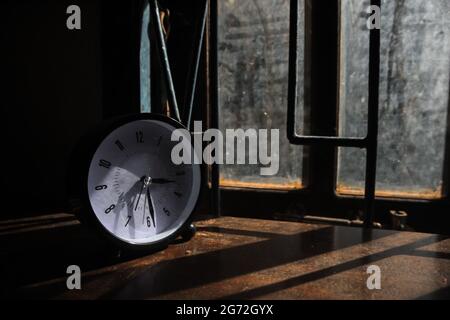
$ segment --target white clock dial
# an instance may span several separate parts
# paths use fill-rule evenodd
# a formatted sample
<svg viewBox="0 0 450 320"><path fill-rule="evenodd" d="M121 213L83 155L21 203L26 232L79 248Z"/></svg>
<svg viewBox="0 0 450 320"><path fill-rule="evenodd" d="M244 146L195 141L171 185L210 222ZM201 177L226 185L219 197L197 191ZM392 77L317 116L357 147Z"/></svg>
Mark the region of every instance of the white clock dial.
<svg viewBox="0 0 450 320"><path fill-rule="evenodd" d="M171 159L172 146L180 142L171 142L171 134L176 128L164 121L144 119L132 121L114 130L101 142L92 159L88 175L88 193L90 204L98 220L107 231L117 238L130 244L145 245L155 243L172 235L179 230L187 220L193 211L199 195L201 179L199 165L192 164L174 165ZM189 139L183 139L186 147L194 152Z"/></svg>

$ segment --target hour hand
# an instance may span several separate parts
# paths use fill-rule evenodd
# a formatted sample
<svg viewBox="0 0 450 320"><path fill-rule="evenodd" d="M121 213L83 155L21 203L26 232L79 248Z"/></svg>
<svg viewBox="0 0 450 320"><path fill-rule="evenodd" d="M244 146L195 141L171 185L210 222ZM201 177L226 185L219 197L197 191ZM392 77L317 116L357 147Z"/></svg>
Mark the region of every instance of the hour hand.
<svg viewBox="0 0 450 320"><path fill-rule="evenodd" d="M143 179L141 179L142 183L140 191L138 198L136 202L136 205L134 210L137 211L141 197L144 187L145 186L144 183Z"/></svg>

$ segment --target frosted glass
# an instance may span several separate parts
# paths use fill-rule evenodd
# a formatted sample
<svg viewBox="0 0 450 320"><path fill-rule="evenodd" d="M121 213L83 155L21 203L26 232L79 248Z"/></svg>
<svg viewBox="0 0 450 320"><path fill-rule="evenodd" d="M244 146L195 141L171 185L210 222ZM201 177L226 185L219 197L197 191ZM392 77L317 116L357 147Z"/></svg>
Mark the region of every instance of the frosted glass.
<svg viewBox="0 0 450 320"><path fill-rule="evenodd" d="M448 120L450 71L450 2L446 0L413 0L389 1L383 0L382 4L381 37L380 106L379 118L380 124L377 175L377 194L389 196L436 198L441 196L444 171L444 151ZM369 2L358 0L341 0L340 119L340 135L350 136L365 136L367 123L369 32L365 26L366 20L363 14ZM364 182L364 152L352 149L341 149L339 153L337 186L339 191L346 193L361 193Z"/></svg>
<svg viewBox="0 0 450 320"><path fill-rule="evenodd" d="M303 152L301 147L290 145L286 137L288 77L289 29L289 0L261 0L255 1L239 0L218 1L219 9L218 21L219 27L219 93L220 129L252 128L257 129L280 129L280 173L273 177L260 176L260 167L248 165L226 165L222 167L221 173L222 185L245 185L249 183L256 187L274 187L297 188L301 186L301 177ZM300 37L303 37L303 27L304 7L300 4ZM302 69L300 69L299 86L303 87ZM302 104L303 91L299 90L299 104ZM300 50L302 54L303 39L301 39ZM303 58L300 53L301 65Z"/></svg>

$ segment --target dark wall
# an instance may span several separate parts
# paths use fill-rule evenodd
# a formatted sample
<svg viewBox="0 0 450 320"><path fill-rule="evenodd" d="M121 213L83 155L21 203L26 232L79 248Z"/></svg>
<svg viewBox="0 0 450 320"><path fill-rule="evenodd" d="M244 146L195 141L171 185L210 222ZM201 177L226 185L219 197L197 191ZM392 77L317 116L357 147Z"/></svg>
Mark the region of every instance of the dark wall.
<svg viewBox="0 0 450 320"><path fill-rule="evenodd" d="M101 121L103 116L103 52L101 12L103 4L98 0L65 1L57 0L41 0L39 1L9 1L0 3L1 67L1 95L3 155L2 196L7 204L8 210L0 211L0 217L15 216L28 212L45 211L54 211L65 207L66 193L65 180L70 153L74 145L82 135ZM82 30L68 30L66 26L66 8L74 3L81 7Z"/></svg>
<svg viewBox="0 0 450 320"><path fill-rule="evenodd" d="M119 0L115 1L93 0L8 0L0 2L0 79L2 83L0 90L2 154L2 198L7 204L7 210L0 211L0 218L40 212L52 212L67 208L66 179L71 152L81 137L105 119L123 114L140 112L139 53L143 0ZM191 59L186 53L193 49L186 35L192 32L192 26L177 14L173 14L181 24L173 24L172 39L169 43L171 63L176 61L174 76L180 100L182 102L187 72L186 67ZM81 9L81 30L67 30L67 6L77 4ZM186 1L169 1L171 12L180 11L182 15L189 16L193 13ZM183 50L178 50L180 39L184 39ZM196 108L195 117L201 108Z"/></svg>

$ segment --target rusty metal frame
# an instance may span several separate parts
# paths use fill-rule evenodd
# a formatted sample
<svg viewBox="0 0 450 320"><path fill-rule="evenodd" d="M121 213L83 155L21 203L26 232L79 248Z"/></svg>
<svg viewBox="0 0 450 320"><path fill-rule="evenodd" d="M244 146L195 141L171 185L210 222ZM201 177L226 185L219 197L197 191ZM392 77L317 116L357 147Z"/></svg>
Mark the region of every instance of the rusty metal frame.
<svg viewBox="0 0 450 320"><path fill-rule="evenodd" d="M365 217L364 221L366 227L371 227L374 219L374 207L376 183L376 173L378 137L379 70L380 68L380 29L372 29L370 33L369 81L369 102L368 125L368 135L364 138L347 137L345 138L330 136L301 136L296 133L297 106L298 66L298 0L292 0L290 8L290 33L289 66L288 101L287 122L287 135L291 144L298 145L325 145L331 147L350 147L363 148L367 150L366 161L366 172L365 191L364 195L366 204ZM381 0L371 0L371 5L381 6Z"/></svg>
<svg viewBox="0 0 450 320"><path fill-rule="evenodd" d="M209 213L262 218L273 218L274 211L287 216L297 204L321 215L345 218L350 209L355 215L363 207L365 212L364 221L366 227L374 227L375 203L377 210L377 222L386 221L385 210L406 210L413 215L414 224L421 231L445 230L441 228L448 219L449 198L447 193L441 198L436 200L382 197L376 197L375 190L377 154L378 112L378 94L380 53L380 30L372 30L370 34L369 82L369 108L368 135L363 138L343 138L331 136L334 116L333 111L333 77L338 71L330 70L326 89L330 91L329 98L315 100L310 104L316 107L321 106L328 110L325 114L319 114L314 121L314 126L321 125L318 134L326 133L322 136L298 136L295 131L295 117L291 115L295 112L296 92L295 88L297 75L295 71L297 60L297 16L298 0L291 0L291 26L290 45L289 106L290 115L287 120L289 127L287 133L294 144L310 146L311 154L315 160L310 164L311 168L307 168L312 183L301 189L290 190L268 189L254 189L235 187L220 187L220 166L214 165L209 167L209 188L210 192ZM336 147L355 147L367 150L365 196L342 195L336 194L335 181L336 167L331 165L336 159ZM207 87L208 101L206 115L209 128L219 128L219 122L218 41L218 0L208 0L209 8L206 33ZM332 21L317 30L317 23L330 16L323 17L323 5L328 5L328 1L319 1L313 12L314 24L312 28L314 34L327 30L325 36L332 36L335 31L326 29L332 27ZM324 76L327 72L320 64L324 57L312 62L319 74L312 82L315 87L321 83L317 77ZM322 49L333 50L334 40L318 46L317 41L312 45L313 59ZM450 142L447 142L444 187L448 186L449 176L448 163ZM372 0L370 4L382 6L380 0ZM430 221L424 228L420 221ZM330 8L326 14L336 14ZM329 67L336 63L330 60ZM326 121L324 125L320 124L321 119ZM299 216L303 215L299 210ZM427 212L426 216L421 212Z"/></svg>

